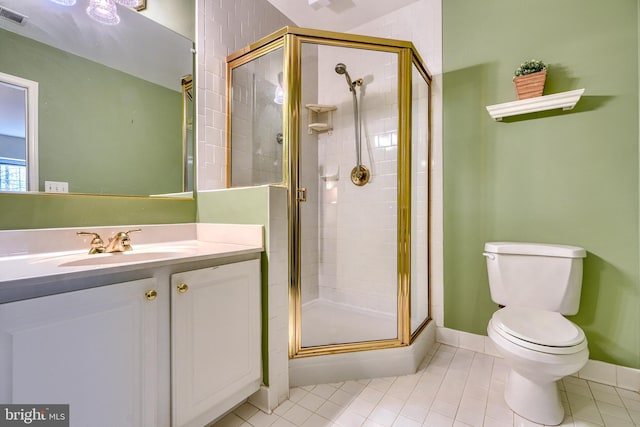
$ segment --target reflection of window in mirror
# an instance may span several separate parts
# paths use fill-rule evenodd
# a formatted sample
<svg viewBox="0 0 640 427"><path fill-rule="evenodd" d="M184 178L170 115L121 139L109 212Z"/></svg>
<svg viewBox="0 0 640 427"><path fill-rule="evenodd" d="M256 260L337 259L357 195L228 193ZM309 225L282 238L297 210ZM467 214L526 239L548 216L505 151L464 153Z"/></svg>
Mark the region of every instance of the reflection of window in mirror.
<svg viewBox="0 0 640 427"><path fill-rule="evenodd" d="M7 74L0 73L0 191L38 191L37 136L37 117L38 83Z"/></svg>

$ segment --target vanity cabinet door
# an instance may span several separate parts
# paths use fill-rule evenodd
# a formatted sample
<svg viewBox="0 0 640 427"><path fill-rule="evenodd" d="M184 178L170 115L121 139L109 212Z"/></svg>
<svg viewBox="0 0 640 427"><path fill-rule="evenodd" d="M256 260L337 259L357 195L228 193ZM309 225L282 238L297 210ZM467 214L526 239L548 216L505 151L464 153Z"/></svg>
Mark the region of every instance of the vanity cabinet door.
<svg viewBox="0 0 640 427"><path fill-rule="evenodd" d="M159 300L162 293L158 290L155 278L135 281L4 304L0 304L0 402L27 404L69 404L70 427L113 427L168 426L168 420L161 420L158 399ZM153 294L146 291L157 291L157 300ZM168 300L168 292L164 292L164 298Z"/></svg>
<svg viewBox="0 0 640 427"><path fill-rule="evenodd" d="M173 423L175 427L189 426L200 427L220 416L259 389L261 382L260 260L248 261L191 271L172 275L171 311Z"/></svg>

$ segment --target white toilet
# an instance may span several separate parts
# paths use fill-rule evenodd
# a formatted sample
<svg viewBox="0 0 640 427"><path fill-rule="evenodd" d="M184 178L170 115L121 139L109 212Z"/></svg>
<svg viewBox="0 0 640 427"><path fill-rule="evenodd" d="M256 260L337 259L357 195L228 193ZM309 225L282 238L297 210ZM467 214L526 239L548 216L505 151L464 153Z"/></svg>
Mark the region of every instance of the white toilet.
<svg viewBox="0 0 640 427"><path fill-rule="evenodd" d="M539 424L550 425L560 424L565 416L557 386L557 381L580 370L588 360L587 342L583 330L562 315L573 315L578 312L582 281L582 262L587 252L581 247L550 244L506 242L488 242L484 246L492 301L504 307L495 312L488 325L488 334L499 354L503 356L510 368L505 386L505 400L512 410L521 416Z"/></svg>

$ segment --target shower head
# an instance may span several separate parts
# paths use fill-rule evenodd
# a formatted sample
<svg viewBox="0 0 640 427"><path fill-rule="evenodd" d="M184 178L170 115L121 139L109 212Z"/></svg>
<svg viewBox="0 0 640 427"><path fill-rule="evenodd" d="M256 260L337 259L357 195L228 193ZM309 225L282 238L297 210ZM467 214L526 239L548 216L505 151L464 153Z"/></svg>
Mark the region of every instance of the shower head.
<svg viewBox="0 0 640 427"><path fill-rule="evenodd" d="M336 73L341 74L345 74L346 72L346 65L342 63L338 63L337 65L336 63L335 69Z"/></svg>
<svg viewBox="0 0 640 427"><path fill-rule="evenodd" d="M339 64L336 64L335 69L336 73L343 75L345 75L350 91L354 91L354 84L351 79L348 73L346 68L347 68L345 64L341 63L337 63Z"/></svg>

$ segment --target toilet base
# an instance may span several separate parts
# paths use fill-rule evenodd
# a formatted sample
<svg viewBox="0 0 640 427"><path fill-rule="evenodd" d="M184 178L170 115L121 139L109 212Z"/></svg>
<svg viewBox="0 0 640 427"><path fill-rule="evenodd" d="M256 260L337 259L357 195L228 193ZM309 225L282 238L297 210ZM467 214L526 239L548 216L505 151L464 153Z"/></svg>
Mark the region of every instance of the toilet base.
<svg viewBox="0 0 640 427"><path fill-rule="evenodd" d="M506 402L513 411L524 418L539 424L548 425L558 425L564 420L564 409L562 405L556 381L539 383L528 379L512 369L510 369L506 383L504 396Z"/></svg>

